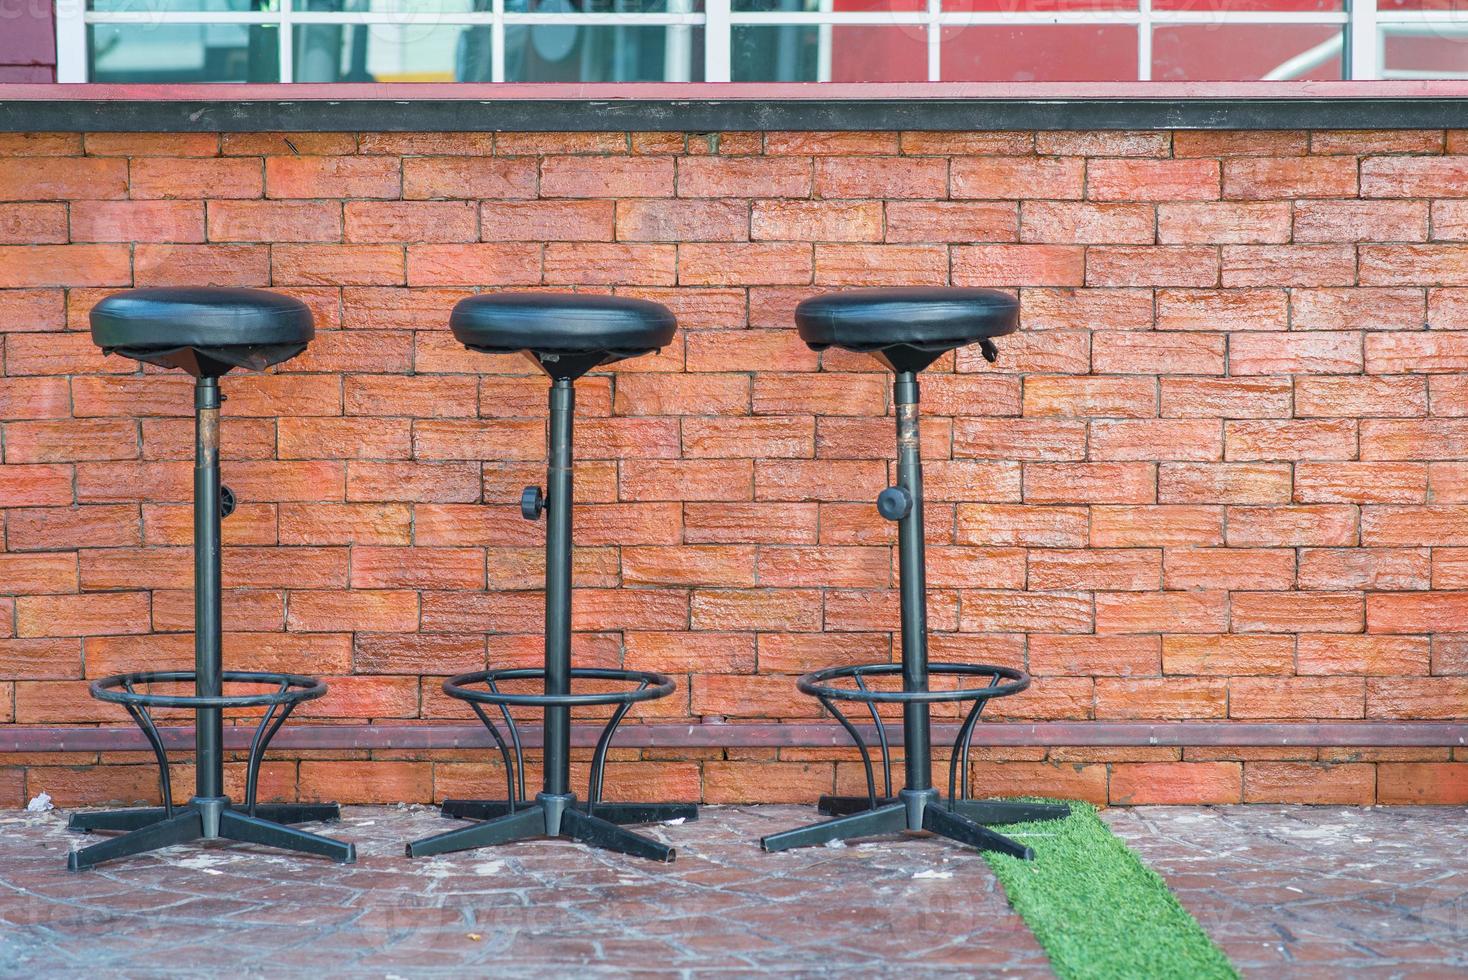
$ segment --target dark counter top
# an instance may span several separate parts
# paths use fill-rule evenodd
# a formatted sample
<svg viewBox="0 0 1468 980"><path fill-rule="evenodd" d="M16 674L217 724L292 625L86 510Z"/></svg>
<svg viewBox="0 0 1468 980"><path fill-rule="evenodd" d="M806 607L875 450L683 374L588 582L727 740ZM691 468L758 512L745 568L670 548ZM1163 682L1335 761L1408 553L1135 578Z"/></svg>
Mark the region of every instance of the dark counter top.
<svg viewBox="0 0 1468 980"><path fill-rule="evenodd" d="M523 131L986 130L1291 129L1468 129L1468 81L1417 80L1370 82L911 84L578 84L0 85L0 131Z"/></svg>

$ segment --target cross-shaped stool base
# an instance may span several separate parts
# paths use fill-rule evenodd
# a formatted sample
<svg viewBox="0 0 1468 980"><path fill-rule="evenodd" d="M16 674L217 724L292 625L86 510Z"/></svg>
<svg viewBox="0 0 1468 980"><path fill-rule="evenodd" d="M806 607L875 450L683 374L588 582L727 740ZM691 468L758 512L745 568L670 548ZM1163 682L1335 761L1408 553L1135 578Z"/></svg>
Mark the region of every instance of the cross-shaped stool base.
<svg viewBox="0 0 1468 980"><path fill-rule="evenodd" d="M892 833L927 831L985 851L995 851L1028 860L1035 856L1032 849L988 828L985 823L1013 823L1064 818L1070 809L1062 805L1018 803L1014 802L961 800L944 804L935 790L902 790L896 799L882 798L875 809L869 808L869 797L822 797L821 812L845 814L833 819L761 838L761 846L770 852Z"/></svg>
<svg viewBox="0 0 1468 980"><path fill-rule="evenodd" d="M174 808L171 815L162 807L76 813L71 816L68 829L83 831L127 831L123 834L72 852L67 860L70 870L81 870L109 860L202 839L223 839L280 848L327 857L342 863L355 862L355 845L296 829L286 824L340 819L337 804L257 804L253 816L247 810L234 809L227 798L203 800L194 797L187 805Z"/></svg>
<svg viewBox="0 0 1468 980"><path fill-rule="evenodd" d="M672 862L676 855L675 848L618 826L625 823L645 823L698 817L696 806L684 804L598 803L590 807L576 800L575 796L540 793L531 801L517 802L512 809L505 801L449 801L444 804L443 815L481 821L406 844L407 856L418 857L542 837L563 837L597 847L657 861Z"/></svg>

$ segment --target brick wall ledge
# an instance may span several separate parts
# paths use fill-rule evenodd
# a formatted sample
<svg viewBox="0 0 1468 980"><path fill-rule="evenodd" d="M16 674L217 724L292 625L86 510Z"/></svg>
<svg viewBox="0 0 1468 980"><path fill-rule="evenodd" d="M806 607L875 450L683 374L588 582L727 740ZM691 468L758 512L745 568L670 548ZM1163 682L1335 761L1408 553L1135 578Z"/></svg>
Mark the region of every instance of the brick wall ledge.
<svg viewBox="0 0 1468 980"><path fill-rule="evenodd" d="M1334 129L1356 130L1468 128L1468 84L1448 79L1380 82L896 84L536 84L8 85L0 96L0 131L215 132L264 131L562 131L957 130Z"/></svg>
<svg viewBox="0 0 1468 980"><path fill-rule="evenodd" d="M1185 746L1432 747L1468 746L1468 722L1428 721L1368 721L1364 722L1093 722L989 723L978 725L973 744L980 746ZM623 725L614 744L624 748L671 747L821 747L850 745L849 737L838 725L821 723L685 724ZM492 748L494 742L478 724L355 724L351 725L299 725L281 730L271 749L315 750ZM138 729L117 727L17 727L0 730L0 752L86 752L147 750L147 743ZM163 728L164 741L169 748L187 749L192 746L192 728ZM246 749L254 726L226 728L226 745L233 749ZM589 747L595 744L600 725L577 725L573 731L573 744ZM957 736L957 725L935 725L935 742L941 746ZM539 747L540 729L529 726L521 732L526 747ZM894 745L901 745L901 726L892 724L888 730ZM857 726L870 736L870 726Z"/></svg>

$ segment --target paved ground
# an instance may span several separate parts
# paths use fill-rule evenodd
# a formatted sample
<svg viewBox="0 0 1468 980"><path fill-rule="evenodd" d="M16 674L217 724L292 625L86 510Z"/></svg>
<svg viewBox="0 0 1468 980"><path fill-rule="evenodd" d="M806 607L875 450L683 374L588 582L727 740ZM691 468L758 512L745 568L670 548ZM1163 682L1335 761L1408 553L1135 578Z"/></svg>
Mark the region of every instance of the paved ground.
<svg viewBox="0 0 1468 980"><path fill-rule="evenodd" d="M1209 808L1165 807L1113 808L1102 817L1165 878L1178 897L1245 975L1331 978L1468 978L1468 809L1460 807L1315 807L1253 805Z"/></svg>
<svg viewBox="0 0 1468 980"><path fill-rule="evenodd" d="M765 855L752 842L760 835L805 820L811 811L796 807L708 808L700 823L652 828L681 851L675 865L655 865L560 842L539 842L410 862L402 856L402 840L444 828L443 820L426 808L357 807L330 831L358 842L359 862L346 868L237 846L184 847L78 874L64 871L64 855L76 840L56 814L0 815L0 976L291 976L462 976L466 967L511 977L577 970L583 974L857 976L912 972L935 975L1051 976L1043 955L1019 919L1010 912L984 862L938 840L884 841ZM1468 812L1461 810L1234 807L1113 810L1107 818L1161 872L1247 974L1461 977L1468 969Z"/></svg>

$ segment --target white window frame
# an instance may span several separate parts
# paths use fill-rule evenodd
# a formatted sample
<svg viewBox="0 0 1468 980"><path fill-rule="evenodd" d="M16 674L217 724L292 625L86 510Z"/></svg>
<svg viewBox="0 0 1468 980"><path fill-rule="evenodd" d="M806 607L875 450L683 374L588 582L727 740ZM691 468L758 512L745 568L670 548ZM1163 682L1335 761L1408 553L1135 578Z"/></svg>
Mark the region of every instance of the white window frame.
<svg viewBox="0 0 1468 980"><path fill-rule="evenodd" d="M732 75L731 36L735 26L815 25L822 28L820 81L829 80L830 29L839 26L907 26L927 33L927 81L940 82L943 30L966 26L1125 25L1137 28L1137 80L1151 80L1153 29L1167 25L1285 24L1340 25L1342 33L1280 65L1266 78L1294 78L1336 57L1344 56L1344 75L1350 79L1444 77L1444 74L1384 68L1385 37L1430 32L1468 35L1468 19L1455 10L1380 12L1377 0L1347 0L1345 12L1234 11L1226 10L1170 11L1153 9L1152 0L1139 0L1136 10L1037 12L1017 11L943 12L941 0L927 0L924 9L911 11L833 12L831 0L822 0L815 12L744 12L732 10L731 0L706 0L703 13L688 12L691 0L669 0L669 13L507 13L504 0L493 0L492 10L474 13L321 12L296 10L292 0L278 0L278 10L256 12L88 11L85 0L56 0L57 73L59 82L87 82L87 27L104 23L185 24L279 24L279 80L293 82L294 25L308 23L349 24L418 24L431 15L438 26L490 25L493 81L504 81L505 25L534 24L657 26L683 30L676 42L686 51L688 28L704 27L704 79L711 82L728 82Z"/></svg>

